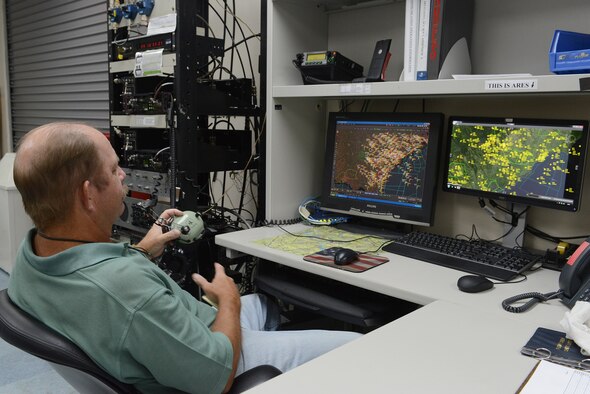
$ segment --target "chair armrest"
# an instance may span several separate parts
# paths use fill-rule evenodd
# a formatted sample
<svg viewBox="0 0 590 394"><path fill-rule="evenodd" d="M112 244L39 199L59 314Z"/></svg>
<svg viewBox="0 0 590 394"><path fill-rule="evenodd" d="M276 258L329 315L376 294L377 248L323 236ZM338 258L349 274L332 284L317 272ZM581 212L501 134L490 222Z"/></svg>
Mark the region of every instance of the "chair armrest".
<svg viewBox="0 0 590 394"><path fill-rule="evenodd" d="M282 372L274 366L268 365L262 365L244 372L235 378L228 394L236 394L241 393L254 387L281 374Z"/></svg>

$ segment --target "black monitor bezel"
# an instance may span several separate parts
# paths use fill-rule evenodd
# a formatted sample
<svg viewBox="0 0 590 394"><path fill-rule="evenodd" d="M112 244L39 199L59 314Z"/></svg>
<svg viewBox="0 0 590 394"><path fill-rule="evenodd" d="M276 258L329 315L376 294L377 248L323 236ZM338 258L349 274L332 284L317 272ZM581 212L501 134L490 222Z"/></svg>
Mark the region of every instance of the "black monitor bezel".
<svg viewBox="0 0 590 394"><path fill-rule="evenodd" d="M452 193L468 195L488 199L502 201L529 206L535 206L573 212L577 212L580 205L585 168L586 151L588 146L589 122L585 120L559 119L523 118L500 117L449 116L447 124L447 132L443 160L442 187L443 191ZM580 161L581 168L580 173L576 181L575 191L572 205L563 205L551 200L544 200L531 197L514 196L506 194L470 189L459 189L449 187L448 181L448 177L450 162L451 139L453 124L456 120L468 123L495 124L504 124L508 126L512 124L531 126L545 126L570 127L574 125L583 125L583 130L582 145Z"/></svg>
<svg viewBox="0 0 590 394"><path fill-rule="evenodd" d="M361 218L379 220L387 222L404 223L423 226L431 226L434 221L434 213L436 202L437 183L444 117L443 113L405 113L383 112L330 112L328 118L328 123L326 139L326 146L321 201L322 209L332 212L342 213ZM335 145L336 125L339 120L359 121L424 122L430 123L429 139L427 153L426 171L424 182L424 196L422 206L418 208L405 207L400 205L380 204L371 203L376 207L367 207L356 200L335 198L330 196L333 165L333 159L335 152Z"/></svg>

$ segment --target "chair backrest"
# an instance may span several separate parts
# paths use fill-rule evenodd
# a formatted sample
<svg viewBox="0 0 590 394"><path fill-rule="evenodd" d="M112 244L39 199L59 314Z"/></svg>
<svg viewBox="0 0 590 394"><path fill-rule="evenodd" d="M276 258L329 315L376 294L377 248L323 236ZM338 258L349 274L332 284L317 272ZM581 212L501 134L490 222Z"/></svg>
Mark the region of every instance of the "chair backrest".
<svg viewBox="0 0 590 394"><path fill-rule="evenodd" d="M83 351L67 338L48 327L22 310L10 300L6 288L0 292L0 337L10 344L28 353L50 362L57 372L77 390L82 393L137 393L138 391L131 385L123 383L115 379L95 364Z"/></svg>

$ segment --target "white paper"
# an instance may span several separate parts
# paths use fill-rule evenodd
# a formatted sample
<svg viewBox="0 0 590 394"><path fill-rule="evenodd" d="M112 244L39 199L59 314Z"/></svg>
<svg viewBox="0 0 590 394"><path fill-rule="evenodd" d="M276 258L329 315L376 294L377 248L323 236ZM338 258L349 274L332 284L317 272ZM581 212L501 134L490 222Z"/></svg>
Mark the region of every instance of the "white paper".
<svg viewBox="0 0 590 394"><path fill-rule="evenodd" d="M519 393L522 394L590 394L590 373L567 367L543 360L538 365L526 384Z"/></svg>
<svg viewBox="0 0 590 394"><path fill-rule="evenodd" d="M513 91L514 90L538 90L538 79L518 79L514 80L506 79L495 79L493 80L485 80L484 90L498 91L507 90Z"/></svg>
<svg viewBox="0 0 590 394"><path fill-rule="evenodd" d="M174 32L176 29L176 13L164 15L163 16L153 17L150 18L148 26L146 35L150 36L151 35L160 34L170 32Z"/></svg>
<svg viewBox="0 0 590 394"><path fill-rule="evenodd" d="M162 47L161 49L151 50L143 52L137 52L135 58L134 76L137 78L162 74L163 54L164 49Z"/></svg>
<svg viewBox="0 0 590 394"><path fill-rule="evenodd" d="M533 76L529 73L517 73L513 74L452 74L453 79L459 80L474 79L489 79L512 78L524 78Z"/></svg>
<svg viewBox="0 0 590 394"><path fill-rule="evenodd" d="M371 84L369 83L353 83L349 84L341 84L340 87L340 94L370 94L371 92Z"/></svg>

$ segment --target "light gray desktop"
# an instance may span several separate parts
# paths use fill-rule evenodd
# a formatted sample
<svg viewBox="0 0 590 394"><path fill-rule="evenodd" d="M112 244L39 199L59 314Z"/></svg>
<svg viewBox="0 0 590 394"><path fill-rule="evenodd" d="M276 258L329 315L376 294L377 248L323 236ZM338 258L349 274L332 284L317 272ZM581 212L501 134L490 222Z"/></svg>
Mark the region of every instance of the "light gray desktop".
<svg viewBox="0 0 590 394"><path fill-rule="evenodd" d="M493 289L480 293L470 294L459 291L456 285L458 278L467 273L388 253L384 253L391 261L361 273L353 273L304 261L303 257L261 245L254 241L286 234L277 227L262 227L215 236L216 243L226 248L255 256L303 271L422 305L418 310L373 331L359 339L297 368L253 389L251 393L301 393L406 392L469 393L515 393L536 363L534 359L521 355L520 349L539 326L563 331L558 323L568 309L557 300L537 305L529 311L519 314L508 313L502 309L501 301L516 294L531 292L549 293L558 289L558 272L544 269L527 274L528 280L514 284L496 284ZM292 232L302 231L304 224L285 226Z"/></svg>

